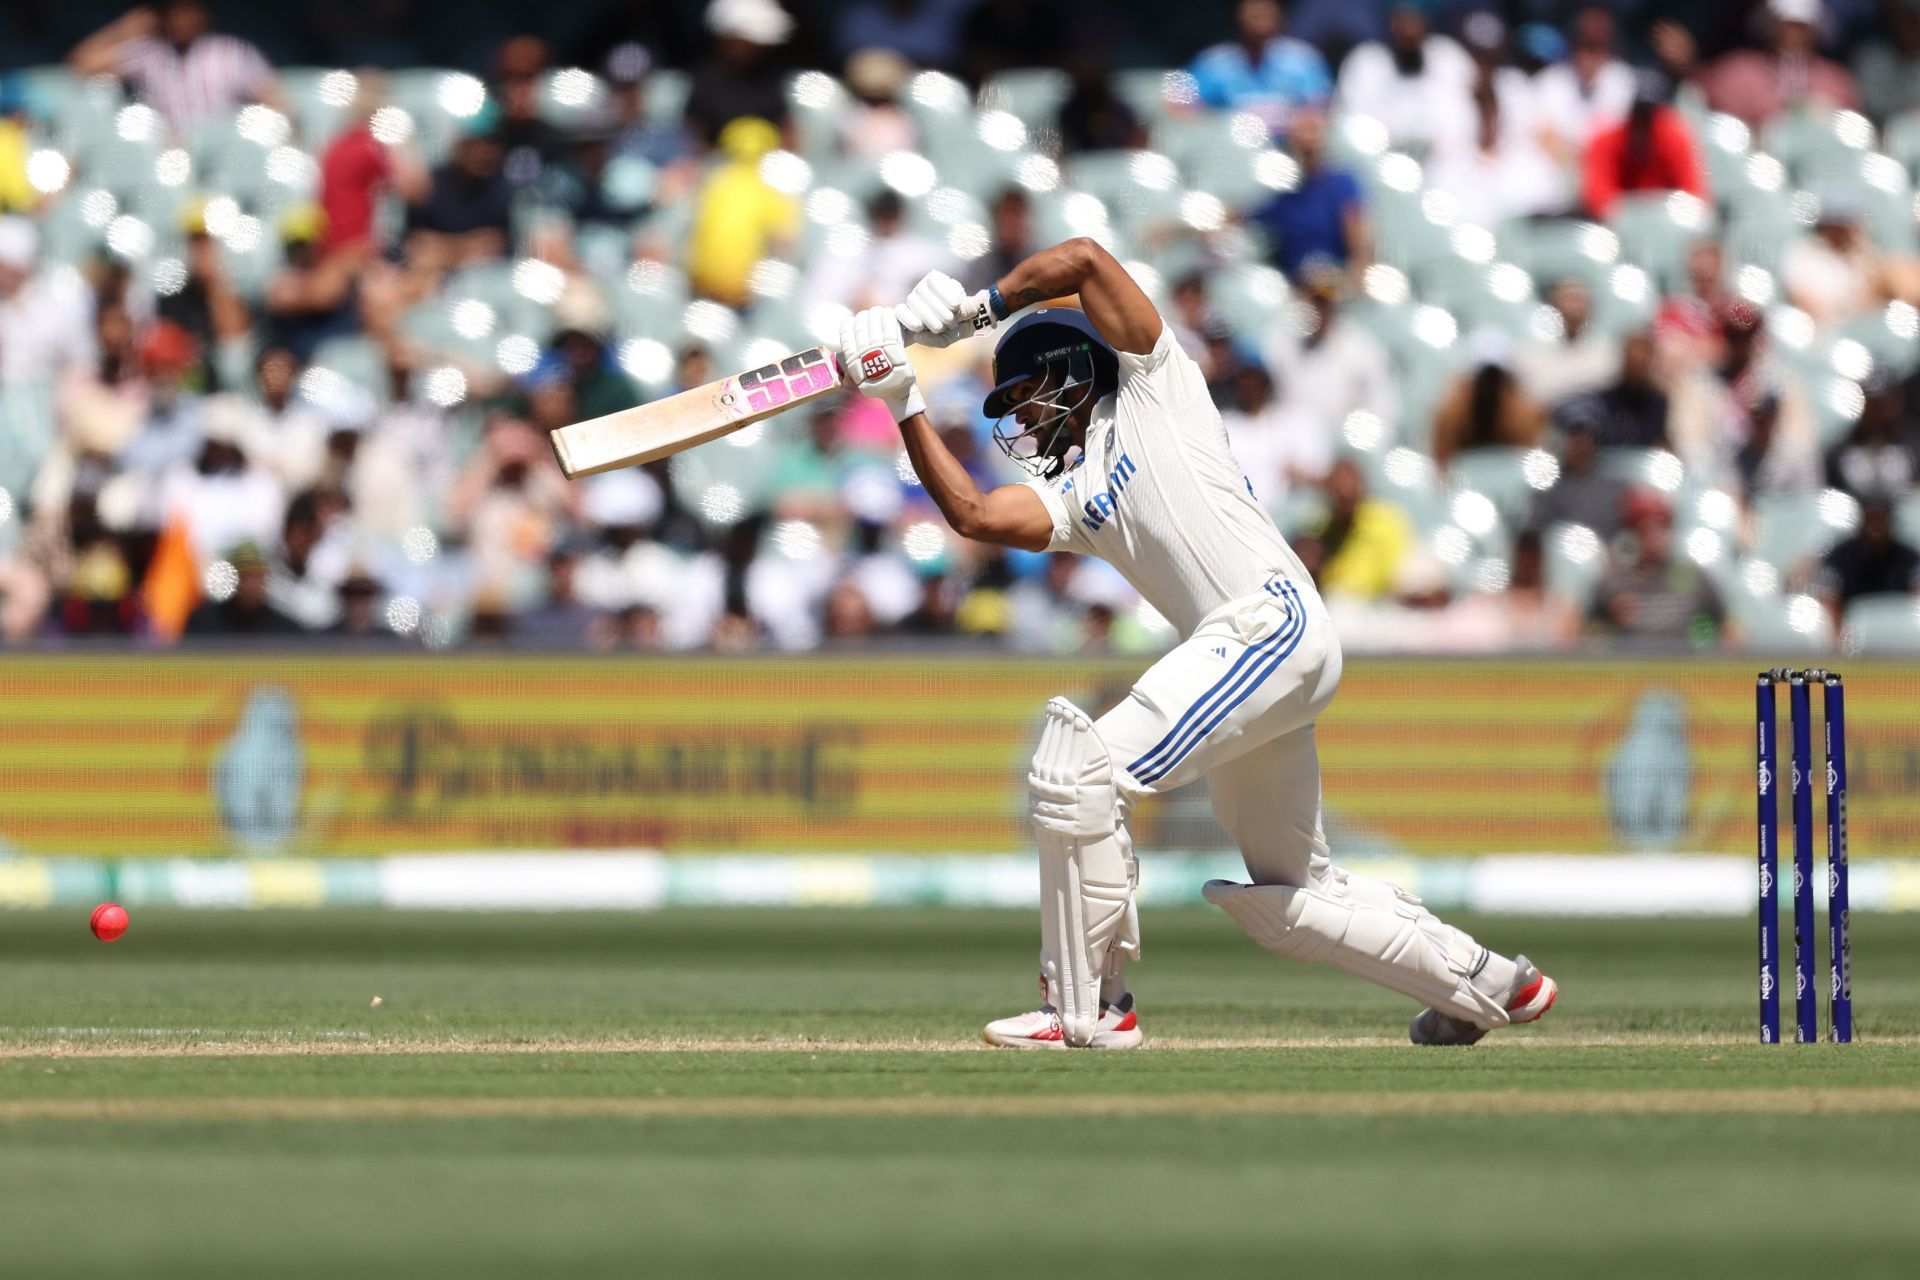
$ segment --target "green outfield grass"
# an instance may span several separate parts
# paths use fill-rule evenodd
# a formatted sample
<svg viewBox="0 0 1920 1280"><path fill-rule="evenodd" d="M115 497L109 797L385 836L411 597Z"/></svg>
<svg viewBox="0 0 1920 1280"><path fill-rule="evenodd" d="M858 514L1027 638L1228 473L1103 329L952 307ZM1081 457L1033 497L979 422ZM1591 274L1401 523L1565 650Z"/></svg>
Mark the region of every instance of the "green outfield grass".
<svg viewBox="0 0 1920 1280"><path fill-rule="evenodd" d="M1152 913L1136 985L1153 1050L1136 1054L1019 1054L977 1047L978 1024L1031 1000L1034 926L1028 913L748 912L607 916L138 913L124 942L96 944L79 914L0 916L0 1275L318 1276L1201 1274L1910 1276L1920 1237L1920 917L1856 920L1859 1045L1758 1047L1754 1034L1751 925L1742 921L1462 921L1496 947L1528 951L1562 982L1562 1003L1541 1027L1500 1034L1472 1051L1416 1050L1403 1042L1410 1005L1342 976L1265 956L1217 912Z"/></svg>

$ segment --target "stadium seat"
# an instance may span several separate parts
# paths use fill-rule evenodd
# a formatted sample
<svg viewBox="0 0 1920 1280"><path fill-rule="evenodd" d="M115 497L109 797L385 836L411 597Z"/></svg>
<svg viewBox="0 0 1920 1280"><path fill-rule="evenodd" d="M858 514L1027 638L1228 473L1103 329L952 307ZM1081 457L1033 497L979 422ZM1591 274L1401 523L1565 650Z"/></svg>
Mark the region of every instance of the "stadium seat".
<svg viewBox="0 0 1920 1280"><path fill-rule="evenodd" d="M376 404L385 404L390 388L385 356L378 344L365 336L348 336L325 340L316 351L309 366L330 370L371 396Z"/></svg>
<svg viewBox="0 0 1920 1280"><path fill-rule="evenodd" d="M1542 540L1544 581L1548 592L1572 602L1583 616L1591 609L1609 564L1607 549L1593 531L1583 526L1557 524L1545 530Z"/></svg>
<svg viewBox="0 0 1920 1280"><path fill-rule="evenodd" d="M1012 68L989 77L983 85L980 100L983 108L1009 111L1033 128L1051 126L1072 89L1071 81L1064 72L1050 67Z"/></svg>
<svg viewBox="0 0 1920 1280"><path fill-rule="evenodd" d="M1713 233L1712 208L1679 193L1622 197L1609 218L1608 225L1620 239L1622 258L1649 272L1659 289L1672 290L1685 287L1688 252L1696 241Z"/></svg>
<svg viewBox="0 0 1920 1280"><path fill-rule="evenodd" d="M1592 293L1592 325L1600 332L1618 337L1644 329L1652 323L1660 302L1659 286L1645 271L1631 264L1625 264L1615 269L1603 286Z"/></svg>
<svg viewBox="0 0 1920 1280"><path fill-rule="evenodd" d="M99 187L111 192L124 202L153 182L156 161L163 149L157 139L130 139L111 136L74 153L75 166L80 175L80 185Z"/></svg>
<svg viewBox="0 0 1920 1280"><path fill-rule="evenodd" d="M1823 369L1808 376L1809 402L1811 406L1815 432L1822 448L1832 447L1852 430L1860 415L1862 405L1858 386Z"/></svg>
<svg viewBox="0 0 1920 1280"><path fill-rule="evenodd" d="M1903 336L1890 326L1884 313L1877 311L1856 318L1840 326L1834 334L1834 341L1850 340L1860 343L1872 356L1875 369L1888 371L1898 376L1907 376L1920 364L1920 332ZM1824 368L1831 368L1825 363L1832 344L1816 344L1812 356Z"/></svg>
<svg viewBox="0 0 1920 1280"><path fill-rule="evenodd" d="M29 115L39 120L50 121L58 118L73 95L81 91L83 80L71 69L61 63L17 68L7 73L7 78L19 92Z"/></svg>
<svg viewBox="0 0 1920 1280"><path fill-rule="evenodd" d="M1601 450L1598 461L1603 472L1635 485L1647 487L1671 495L1677 493L1685 478L1684 466L1676 455L1664 449L1618 447Z"/></svg>
<svg viewBox="0 0 1920 1280"><path fill-rule="evenodd" d="M817 166L829 161L839 154L842 134L853 100L840 82L823 72L814 71L795 76L787 86L787 103L799 154ZM652 116L651 92L649 94L649 115Z"/></svg>
<svg viewBox="0 0 1920 1280"><path fill-rule="evenodd" d="M1795 217L1789 201L1784 193L1763 193L1756 198L1736 201L1726 224L1723 239L1728 260L1737 265L1756 265L1777 275L1785 246L1808 234L1808 225Z"/></svg>
<svg viewBox="0 0 1920 1280"><path fill-rule="evenodd" d="M1207 297L1215 312L1237 335L1262 339L1273 336L1288 322L1290 291L1284 276L1276 269L1262 265L1243 265L1214 271L1207 278Z"/></svg>
<svg viewBox="0 0 1920 1280"><path fill-rule="evenodd" d="M1517 528L1526 525L1538 491L1526 480L1525 461L1535 450L1501 447L1484 447L1464 450L1452 458L1448 471L1448 483L1457 491L1471 491L1483 494L1491 500L1507 525Z"/></svg>
<svg viewBox="0 0 1920 1280"><path fill-rule="evenodd" d="M1115 94L1130 106L1141 121L1150 125L1170 113L1171 107L1167 95L1169 77L1179 76L1185 73L1156 69L1128 69L1115 72L1112 79Z"/></svg>
<svg viewBox="0 0 1920 1280"><path fill-rule="evenodd" d="M1253 130L1243 134L1240 119L1223 112L1206 112L1189 115L1168 117L1156 123L1151 130L1152 146L1175 160L1183 172L1189 174L1222 155L1262 148L1267 144L1264 130Z"/></svg>
<svg viewBox="0 0 1920 1280"><path fill-rule="evenodd" d="M39 220L40 248L43 261L50 264L79 264L101 243L102 231L87 222L81 201L71 198L51 202Z"/></svg>
<svg viewBox="0 0 1920 1280"><path fill-rule="evenodd" d="M336 70L322 67L287 67L279 70L281 87L291 113L297 136L311 149L323 150L345 122L350 103L343 101L328 101L321 91L327 76L339 74Z"/></svg>
<svg viewBox="0 0 1920 1280"><path fill-rule="evenodd" d="M936 161L941 181L985 200L1014 183L1019 163L1027 152L1004 152L975 141L967 145L955 147Z"/></svg>
<svg viewBox="0 0 1920 1280"><path fill-rule="evenodd" d="M1234 146L1213 149L1195 157L1183 168L1190 188L1215 196L1230 209L1256 208L1273 196L1274 190L1259 178L1256 166L1269 149Z"/></svg>
<svg viewBox="0 0 1920 1280"><path fill-rule="evenodd" d="M1859 156L1873 149L1874 131L1869 121L1854 111L1807 110L1786 112L1767 124L1760 134L1760 149L1782 161L1797 186L1810 188L1832 178L1857 170Z"/></svg>
<svg viewBox="0 0 1920 1280"><path fill-rule="evenodd" d="M1813 615L1795 612L1792 600L1783 596L1757 597L1735 593L1728 601L1730 619L1738 627L1746 649L1781 659L1825 652L1831 648L1831 632L1823 619L1810 630L1803 629L1813 621Z"/></svg>
<svg viewBox="0 0 1920 1280"><path fill-rule="evenodd" d="M231 243L221 245L221 256L233 286L244 298L257 299L262 295L268 282L284 261L282 243L270 218L265 220L259 239L249 246L237 248Z"/></svg>
<svg viewBox="0 0 1920 1280"><path fill-rule="evenodd" d="M78 158L115 138L115 116L127 102L119 80L108 75L65 82L66 87L55 95L58 101L51 119L52 135L58 146L72 156ZM46 83L61 83L50 77Z"/></svg>
<svg viewBox="0 0 1920 1280"><path fill-rule="evenodd" d="M454 303L438 296L428 299L407 310L398 320L401 331L425 350L439 356L457 356L467 361L490 363L496 338L491 334L476 339L463 336L454 327L450 313Z"/></svg>
<svg viewBox="0 0 1920 1280"><path fill-rule="evenodd" d="M1835 171L1810 188L1815 198L1824 201L1843 201L1855 211L1879 246L1898 252L1912 253L1915 249L1913 190L1905 171L1893 158L1872 152L1851 162L1845 169Z"/></svg>
<svg viewBox="0 0 1920 1280"><path fill-rule="evenodd" d="M415 127L413 145L429 164L437 164L444 159L464 126L464 119L454 115L444 100L452 83L448 77L463 74L436 68L410 68L391 72L386 87L386 102L407 112Z"/></svg>
<svg viewBox="0 0 1920 1280"><path fill-rule="evenodd" d="M1920 655L1920 601L1910 594L1886 594L1856 598L1846 608L1843 620L1843 640L1849 652Z"/></svg>
<svg viewBox="0 0 1920 1280"><path fill-rule="evenodd" d="M1371 203L1379 246L1376 257L1411 274L1424 265L1437 262L1451 264L1460 257L1453 246L1451 229L1434 223L1426 217L1417 200L1396 194L1383 194Z"/></svg>
<svg viewBox="0 0 1920 1280"><path fill-rule="evenodd" d="M1402 436L1407 444L1424 452L1431 451L1433 414L1460 372L1458 345L1446 350L1437 350L1416 339L1395 353L1394 368L1399 390Z"/></svg>
<svg viewBox="0 0 1920 1280"><path fill-rule="evenodd" d="M1858 512L1843 495L1828 493L1764 496L1753 503L1753 555L1785 572L1821 554L1851 531Z"/></svg>
<svg viewBox="0 0 1920 1280"><path fill-rule="evenodd" d="M1722 201L1728 191L1747 183L1746 168L1751 153L1751 132L1746 124L1731 115L1708 113L1695 126L1708 171L1709 189L1717 201Z"/></svg>
<svg viewBox="0 0 1920 1280"><path fill-rule="evenodd" d="M677 253L684 244L691 224L693 211L692 202L684 200L674 204L655 208L653 212L636 222L634 229L636 243L649 244L664 252Z"/></svg>
<svg viewBox="0 0 1920 1280"><path fill-rule="evenodd" d="M1319 526L1327 516L1327 503L1325 497L1319 490L1294 488L1281 500L1264 504L1283 535L1291 539L1301 536Z"/></svg>
<svg viewBox="0 0 1920 1280"><path fill-rule="evenodd" d="M1902 499L1896 503L1894 511L1894 525L1896 537L1910 545L1920 545L1920 493Z"/></svg>
<svg viewBox="0 0 1920 1280"><path fill-rule="evenodd" d="M1531 337L1534 315L1540 303L1530 295L1518 301L1502 298L1484 290L1476 296L1464 297L1449 309L1454 310L1462 332L1469 333L1482 328L1493 328L1504 332L1516 341L1525 341Z"/></svg>
<svg viewBox="0 0 1920 1280"><path fill-rule="evenodd" d="M978 194L951 187L941 191L937 199L927 198L907 202L907 221L915 230L938 239L944 239L953 225L968 223L986 227L991 221L987 202L997 193Z"/></svg>
<svg viewBox="0 0 1920 1280"><path fill-rule="evenodd" d="M1369 493L1401 507L1420 534L1426 537L1449 522L1448 499L1430 460L1411 448L1352 454L1367 476Z"/></svg>
<svg viewBox="0 0 1920 1280"><path fill-rule="evenodd" d="M1449 246L1445 251L1411 265L1408 272L1416 294L1425 302L1442 307L1459 316L1477 313L1499 299L1492 298L1487 281L1488 266L1462 257Z"/></svg>
<svg viewBox="0 0 1920 1280"><path fill-rule="evenodd" d="M1885 124L1882 140L1882 149L1905 167L1910 181L1920 182L1920 109L1890 118Z"/></svg>
<svg viewBox="0 0 1920 1280"><path fill-rule="evenodd" d="M1100 198L1117 224L1123 220L1129 223L1177 219L1182 191L1179 175L1170 157L1154 150L1090 152L1073 158L1067 174L1075 188Z"/></svg>
<svg viewBox="0 0 1920 1280"><path fill-rule="evenodd" d="M625 337L648 337L666 341L677 335L681 315L689 299L689 290L685 276L676 268L661 263L649 264L645 271L630 271L624 279L606 284L604 291L613 313L617 329ZM644 292L633 287L641 283Z"/></svg>
<svg viewBox="0 0 1920 1280"><path fill-rule="evenodd" d="M0 384L0 487L17 501L27 494L34 478L55 437L54 389L50 384L16 380Z"/></svg>
<svg viewBox="0 0 1920 1280"><path fill-rule="evenodd" d="M1581 280L1597 297L1617 259L1617 238L1597 224L1580 220L1516 221L1498 227L1498 238L1504 258L1527 270L1543 293L1557 281L1570 278Z"/></svg>
<svg viewBox="0 0 1920 1280"><path fill-rule="evenodd" d="M921 148L931 156L942 157L951 152L977 143L977 117L972 96L961 81L940 71L921 71L909 80L900 104L918 125Z"/></svg>
<svg viewBox="0 0 1920 1280"><path fill-rule="evenodd" d="M587 273L601 280L617 280L626 270L631 247L631 233L622 227L600 224L588 224L575 231L574 242L575 252Z"/></svg>

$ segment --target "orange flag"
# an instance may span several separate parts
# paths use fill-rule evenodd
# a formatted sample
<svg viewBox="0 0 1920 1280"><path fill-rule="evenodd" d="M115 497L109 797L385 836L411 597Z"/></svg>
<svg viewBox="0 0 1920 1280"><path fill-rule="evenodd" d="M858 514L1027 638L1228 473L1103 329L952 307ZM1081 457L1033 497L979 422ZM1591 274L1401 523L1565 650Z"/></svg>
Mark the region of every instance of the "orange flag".
<svg viewBox="0 0 1920 1280"><path fill-rule="evenodd" d="M162 529L142 589L145 610L153 635L171 642L178 639L190 614L201 598L198 569L185 519L176 513Z"/></svg>

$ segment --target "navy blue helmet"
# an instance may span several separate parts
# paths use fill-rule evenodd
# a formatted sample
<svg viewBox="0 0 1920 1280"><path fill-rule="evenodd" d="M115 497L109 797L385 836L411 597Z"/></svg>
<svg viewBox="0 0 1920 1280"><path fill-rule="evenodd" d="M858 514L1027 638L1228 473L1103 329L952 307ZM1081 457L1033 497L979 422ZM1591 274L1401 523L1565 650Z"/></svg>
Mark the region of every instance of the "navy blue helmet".
<svg viewBox="0 0 1920 1280"><path fill-rule="evenodd" d="M1044 477L1063 470L1072 444L1070 414L1117 389L1119 374L1117 356L1083 312L1070 308L1042 308L1027 313L1008 328L996 346L993 362L994 386L984 401L984 413L996 420L995 439L1011 458ZM1027 402L1039 403L1047 412L1033 422L1008 429L1006 420ZM1011 393L1022 381L1036 380L1040 388L1020 402Z"/></svg>
<svg viewBox="0 0 1920 1280"><path fill-rule="evenodd" d="M996 384L984 402L985 415L999 419L1016 407L1009 402L1012 388L1027 377L1043 377L1056 364L1063 365L1070 381L1092 380L1101 395L1110 394L1118 384L1118 363L1114 352L1082 311L1071 308L1041 308L1029 312L1010 325L996 345L993 361L993 376Z"/></svg>

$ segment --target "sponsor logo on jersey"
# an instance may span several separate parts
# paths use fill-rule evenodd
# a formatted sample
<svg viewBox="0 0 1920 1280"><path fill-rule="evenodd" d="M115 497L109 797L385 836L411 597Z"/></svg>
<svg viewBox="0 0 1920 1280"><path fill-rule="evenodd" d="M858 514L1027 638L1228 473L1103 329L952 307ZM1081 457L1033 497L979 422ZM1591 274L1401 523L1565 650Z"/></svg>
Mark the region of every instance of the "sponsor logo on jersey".
<svg viewBox="0 0 1920 1280"><path fill-rule="evenodd" d="M1137 468L1124 452L1107 475L1108 489L1093 495L1083 503L1084 515L1081 522L1091 532L1097 532L1115 512L1119 500L1131 479L1137 474Z"/></svg>

